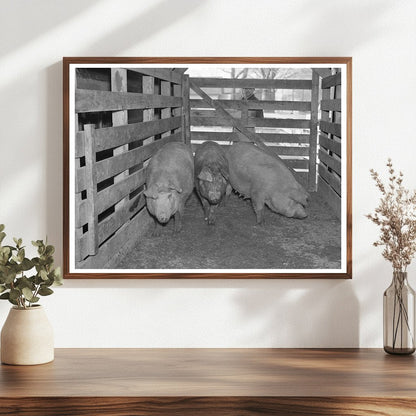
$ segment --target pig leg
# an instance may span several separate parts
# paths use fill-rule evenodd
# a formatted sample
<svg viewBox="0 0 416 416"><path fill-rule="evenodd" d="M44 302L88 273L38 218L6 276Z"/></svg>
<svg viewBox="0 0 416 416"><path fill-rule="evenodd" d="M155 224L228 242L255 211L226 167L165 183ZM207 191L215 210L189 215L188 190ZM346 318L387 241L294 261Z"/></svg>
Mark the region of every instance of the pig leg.
<svg viewBox="0 0 416 416"><path fill-rule="evenodd" d="M177 233L181 231L182 227L182 218L184 211L184 202L181 202L179 206L177 211L174 216L174 222L175 220L174 229L174 233Z"/></svg>
<svg viewBox="0 0 416 416"><path fill-rule="evenodd" d="M265 199L263 194L259 192L251 192L251 197L252 205L256 215L257 224L260 225L264 225L265 221L264 220L264 209Z"/></svg>
<svg viewBox="0 0 416 416"><path fill-rule="evenodd" d="M202 205L204 213L204 220L206 221L208 218L209 208L209 204L207 200L202 196L198 189L197 188L196 192Z"/></svg>
<svg viewBox="0 0 416 416"><path fill-rule="evenodd" d="M218 205L211 205L209 206L208 223L210 225L214 225L215 223L215 210Z"/></svg>
<svg viewBox="0 0 416 416"><path fill-rule="evenodd" d="M209 218L210 212L210 205L208 201L205 198L201 197L201 202L203 207L204 213L204 220L206 220L206 222Z"/></svg>
<svg viewBox="0 0 416 416"><path fill-rule="evenodd" d="M160 237L162 228L162 225L158 222L156 218L154 218L154 228L152 234L153 237Z"/></svg>
<svg viewBox="0 0 416 416"><path fill-rule="evenodd" d="M232 188L230 184L227 184L225 194L225 196L220 203L222 206L226 206L226 203L229 199L232 192Z"/></svg>

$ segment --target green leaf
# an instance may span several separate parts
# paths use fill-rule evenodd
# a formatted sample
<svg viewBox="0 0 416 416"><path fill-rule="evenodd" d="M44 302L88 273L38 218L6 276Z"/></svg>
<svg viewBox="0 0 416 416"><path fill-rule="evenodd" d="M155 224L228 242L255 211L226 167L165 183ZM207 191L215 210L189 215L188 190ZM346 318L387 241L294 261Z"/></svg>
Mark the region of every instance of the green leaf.
<svg viewBox="0 0 416 416"><path fill-rule="evenodd" d="M62 268L58 267L54 269L54 281L55 285L62 285L63 283L63 278L61 273L61 269Z"/></svg>
<svg viewBox="0 0 416 416"><path fill-rule="evenodd" d="M10 261L7 266L10 272L10 273L14 273L14 275L16 275L20 272L22 271L20 264L15 264L17 263L13 262Z"/></svg>
<svg viewBox="0 0 416 416"><path fill-rule="evenodd" d="M0 224L0 232L4 231L5 227L5 225L4 224Z"/></svg>
<svg viewBox="0 0 416 416"><path fill-rule="evenodd" d="M40 274L39 276L38 274L34 276L34 283L37 285L44 283L45 282L41 279Z"/></svg>
<svg viewBox="0 0 416 416"><path fill-rule="evenodd" d="M0 248L0 253L7 255L10 254L11 250L9 246L4 246Z"/></svg>
<svg viewBox="0 0 416 416"><path fill-rule="evenodd" d="M16 275L13 270L8 269L7 272L2 275L2 283L5 284L9 284L13 283L14 279L15 279Z"/></svg>
<svg viewBox="0 0 416 416"><path fill-rule="evenodd" d="M17 254L17 257L19 261L19 263L21 263L25 257L25 251L22 247L21 250L20 248Z"/></svg>
<svg viewBox="0 0 416 416"><path fill-rule="evenodd" d="M0 243L3 241L6 236L7 235L3 232L0 232Z"/></svg>
<svg viewBox="0 0 416 416"><path fill-rule="evenodd" d="M19 239L15 237L13 237L13 241L15 242L17 248L19 248L22 242L22 240L20 237Z"/></svg>
<svg viewBox="0 0 416 416"><path fill-rule="evenodd" d="M33 262L29 259L28 258L24 258L21 263L21 267L23 271L27 271L32 269L34 266Z"/></svg>
<svg viewBox="0 0 416 416"><path fill-rule="evenodd" d="M9 298L9 300L8 298L9 302L13 304L14 305L19 306L18 301L14 299Z"/></svg>
<svg viewBox="0 0 416 416"><path fill-rule="evenodd" d="M18 279L17 287L22 290L24 289L22 288L28 288L32 291L35 290L36 287L34 283L27 278L26 276L23 276L19 278Z"/></svg>
<svg viewBox="0 0 416 416"><path fill-rule="evenodd" d="M4 285L0 285L0 293L2 293L6 290L7 290L5 286Z"/></svg>
<svg viewBox="0 0 416 416"><path fill-rule="evenodd" d="M50 295L54 293L53 290L48 287L44 286L43 286L39 289L38 294L42 296L46 296Z"/></svg>
<svg viewBox="0 0 416 416"><path fill-rule="evenodd" d="M50 245L47 245L45 250L45 254L46 256L50 256L54 254L55 250L54 246Z"/></svg>
<svg viewBox="0 0 416 416"><path fill-rule="evenodd" d="M10 296L10 292L5 292L7 293L3 293L0 295L0 299L6 299L8 300Z"/></svg>
<svg viewBox="0 0 416 416"><path fill-rule="evenodd" d="M48 281L48 276L47 272L43 269L41 270L40 270L39 274L42 280L46 281L47 279Z"/></svg>
<svg viewBox="0 0 416 416"><path fill-rule="evenodd" d="M39 246L43 245L43 241L41 240L35 240L37 241L32 241L32 245L39 247Z"/></svg>
<svg viewBox="0 0 416 416"><path fill-rule="evenodd" d="M17 300L21 295L21 291L19 289L15 288L10 290L10 300Z"/></svg>
<svg viewBox="0 0 416 416"><path fill-rule="evenodd" d="M24 287L22 290L22 292L25 298L30 302L33 302L30 300L34 297L33 294L32 290L27 287Z"/></svg>

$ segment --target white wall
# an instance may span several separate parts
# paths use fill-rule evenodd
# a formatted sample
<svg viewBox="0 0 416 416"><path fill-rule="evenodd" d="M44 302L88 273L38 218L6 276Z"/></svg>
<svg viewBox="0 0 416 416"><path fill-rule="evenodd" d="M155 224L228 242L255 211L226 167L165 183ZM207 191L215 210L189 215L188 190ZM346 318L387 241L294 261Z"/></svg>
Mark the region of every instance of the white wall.
<svg viewBox="0 0 416 416"><path fill-rule="evenodd" d="M52 296L42 301L56 330L56 347L381 347L382 343L382 294L391 277L390 267L371 244L377 234L376 227L363 217L375 206L378 196L368 174L370 166L382 171L388 155L404 171L408 187L416 187L414 116L416 112L416 3L408 0L282 0L278 1L256 0L163 0L155 1L71 0L2 0L0 20L0 188L0 222L6 223L8 234L23 237L26 242L48 235L49 241L57 245L57 261L62 259L62 56L353 56L353 281L297 280L141 281L69 281ZM10 305L4 301L0 306L0 326L6 317ZM416 269L412 266L410 280L416 288Z"/></svg>

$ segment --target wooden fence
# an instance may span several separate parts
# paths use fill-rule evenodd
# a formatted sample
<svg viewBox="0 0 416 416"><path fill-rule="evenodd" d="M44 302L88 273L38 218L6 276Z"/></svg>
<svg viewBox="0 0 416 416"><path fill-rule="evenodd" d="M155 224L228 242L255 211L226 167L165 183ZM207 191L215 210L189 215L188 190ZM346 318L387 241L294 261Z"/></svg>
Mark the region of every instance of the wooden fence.
<svg viewBox="0 0 416 416"><path fill-rule="evenodd" d="M78 68L76 75L75 107L76 117L75 154L75 224L76 230L75 257L77 268L112 268L108 261L129 240L133 241L149 223L149 217L144 205L144 198L139 199L140 203L131 211L134 202L142 193L145 180L145 167L148 159L164 144L173 141L184 141L186 137L182 112L183 104L183 94L188 95L183 89L183 70L142 68L138 69L111 68L89 69Z"/></svg>
<svg viewBox="0 0 416 416"><path fill-rule="evenodd" d="M190 112L191 142L194 149L204 141L212 140L226 146L231 144L233 140L244 139L238 129L233 128L236 119L246 129L254 132L268 146L272 146L277 153L289 167L293 168L299 180L312 191L316 191L316 154L318 111L319 75L313 72L310 79L236 79L214 78L191 78L191 89L193 84L208 94L213 101L206 100L196 97L190 98ZM252 100L245 98L244 91L249 89L284 90L299 91L298 98L292 94L292 100ZM238 91L235 96L240 95L239 99L221 99L221 96L214 96L213 92L217 92L219 88ZM220 106L228 112L229 116L215 111L216 106Z"/></svg>
<svg viewBox="0 0 416 416"><path fill-rule="evenodd" d="M311 191L317 191L340 216L341 197L341 74L329 69L312 70L310 79L254 79L190 78L184 74L185 69L157 68L78 68L76 74L75 107L76 118L75 149L75 220L76 236L75 253L76 267L86 269L111 268L113 256L128 242L130 247L148 227L150 218L145 207L145 197L141 198L144 189L146 165L150 157L163 145L172 141L190 142L194 150L204 141L213 140L227 147L234 140L254 141L260 146L272 147L280 158L293 170L299 181ZM265 100L258 100L252 93L263 89ZM225 99L217 92L225 89L233 92Z"/></svg>
<svg viewBox="0 0 416 416"><path fill-rule="evenodd" d="M321 119L319 122L319 151L318 155L319 159L318 172L318 192L334 210L339 218L341 215L341 179L342 175L341 162L341 94L341 72L333 71L326 69L321 71L322 80L321 81L322 94L321 105Z"/></svg>

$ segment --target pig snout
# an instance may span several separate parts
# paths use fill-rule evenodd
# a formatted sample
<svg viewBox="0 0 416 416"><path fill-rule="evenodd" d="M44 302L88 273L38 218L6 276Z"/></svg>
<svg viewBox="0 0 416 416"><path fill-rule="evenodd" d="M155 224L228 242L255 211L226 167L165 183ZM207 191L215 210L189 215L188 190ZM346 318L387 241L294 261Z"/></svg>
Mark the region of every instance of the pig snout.
<svg viewBox="0 0 416 416"><path fill-rule="evenodd" d="M213 204L218 204L221 200L222 194L220 191L212 190L208 192L208 197L209 201Z"/></svg>
<svg viewBox="0 0 416 416"><path fill-rule="evenodd" d="M170 218L174 212L174 207L172 207L168 202L170 201L163 201L165 202L160 202L156 205L155 214L156 217L159 222L163 224L168 222Z"/></svg>
<svg viewBox="0 0 416 416"><path fill-rule="evenodd" d="M168 222L170 218L170 216L166 213L158 213L156 216L159 222L163 224Z"/></svg>
<svg viewBox="0 0 416 416"><path fill-rule="evenodd" d="M160 192L154 200L150 199L148 206L151 208L151 212L161 224L167 223L173 215L177 212L178 206L178 199L176 194L172 193Z"/></svg>

